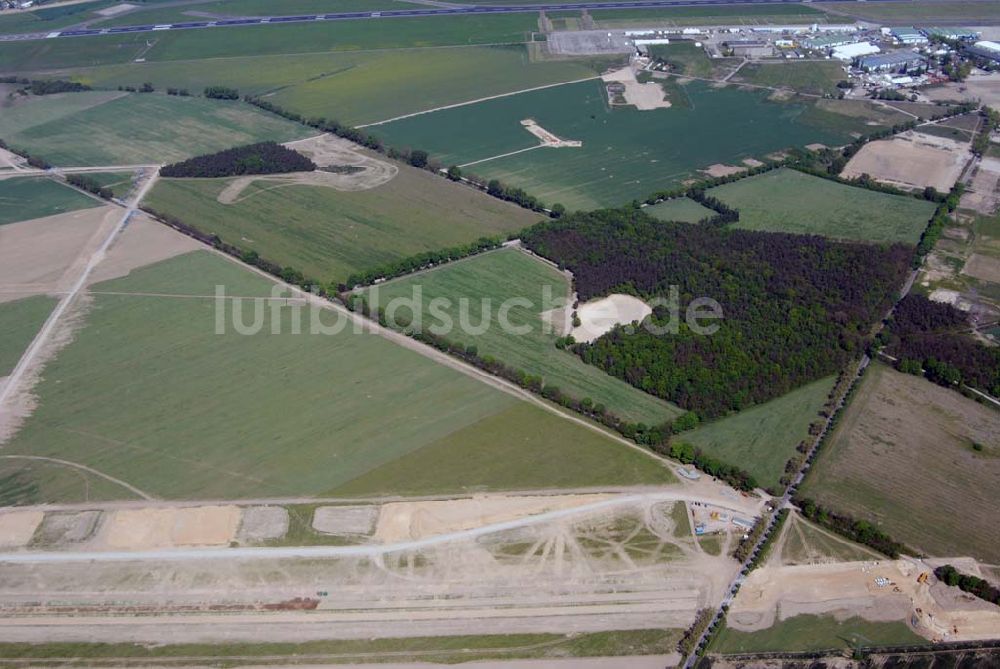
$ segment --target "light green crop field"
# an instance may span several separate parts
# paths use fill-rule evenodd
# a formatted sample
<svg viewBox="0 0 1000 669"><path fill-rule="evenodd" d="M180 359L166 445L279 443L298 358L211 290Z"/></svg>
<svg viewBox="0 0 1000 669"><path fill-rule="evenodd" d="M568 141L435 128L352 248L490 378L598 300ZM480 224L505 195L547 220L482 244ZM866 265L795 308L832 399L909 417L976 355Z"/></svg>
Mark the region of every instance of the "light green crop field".
<svg viewBox="0 0 1000 669"><path fill-rule="evenodd" d="M345 640L329 640L294 643L167 644L159 645L124 643L59 643L37 644L0 642L0 652L6 657L41 663L52 657L70 657L83 659L90 667L115 666L127 657L133 665L141 660L148 667L175 666L179 658L197 656L215 664L226 664L260 656L288 658L291 663L306 655L327 658L334 662L371 662L375 668L382 662L458 663L475 661L541 658L594 657L661 655L673 653L682 630L669 629L627 630L590 633L555 634L545 633L472 636L447 636Z"/></svg>
<svg viewBox="0 0 1000 669"><path fill-rule="evenodd" d="M714 163L738 164L743 158L763 156L784 148L818 142L833 145L847 143L850 129L865 131L865 120L832 113L806 114L811 103L767 102L767 91L748 91L733 87L714 88L705 82L695 81L678 88L686 93L686 102L664 110L638 111L634 108L610 108L601 82L584 82L535 91L404 119L372 128L390 144L423 148L446 164L466 165L466 171L526 189L547 204L561 203L573 210L619 205L662 188L672 187ZM539 147L538 139L524 129L520 121L530 118L562 139L582 141L582 147Z"/></svg>
<svg viewBox="0 0 1000 669"><path fill-rule="evenodd" d="M849 8L839 3L832 3L831 8L857 18L879 21L902 23L909 21L927 22L936 19L952 22L962 20L975 22L980 19L1000 19L1000 5L990 0L960 0L956 1L924 0L920 2L881 3L851 3ZM824 4L818 3L816 8L822 8Z"/></svg>
<svg viewBox="0 0 1000 669"><path fill-rule="evenodd" d="M17 177L0 180L0 226L9 223L44 217L72 211L100 206L99 201L71 188L46 177Z"/></svg>
<svg viewBox="0 0 1000 669"><path fill-rule="evenodd" d="M5 115L0 117L0 134L10 145L24 148L58 165L120 165L170 162L239 145L268 140L283 142L307 137L314 131L241 102L167 96L158 94L131 94L111 99L84 109L61 113L68 98L78 95L94 96L82 92L65 96L48 96L32 99L19 108L20 113L14 122L8 122ZM38 109L40 121L30 125L30 113Z"/></svg>
<svg viewBox="0 0 1000 669"><path fill-rule="evenodd" d="M159 213L169 214L205 232L218 234L223 240L285 266L292 267L323 283L346 281L350 274L419 253L472 242L484 236L504 236L539 221L540 215L448 181L430 173L401 165L399 173L390 181L372 190L345 192L323 187L298 185L276 188L267 181L252 182L235 204L220 204L216 197L230 183L230 179L161 179L144 203Z"/></svg>
<svg viewBox="0 0 1000 669"><path fill-rule="evenodd" d="M43 295L39 295L0 303L0 378L9 375L57 303L57 299Z"/></svg>
<svg viewBox="0 0 1000 669"><path fill-rule="evenodd" d="M0 43L0 72L17 72L61 68L70 68L130 62L143 57L146 61L193 60L257 55L298 54L364 50L523 43L529 40L531 32L538 30L536 13L443 17L427 17L305 23L157 32L152 40L148 32L69 39Z"/></svg>
<svg viewBox="0 0 1000 669"><path fill-rule="evenodd" d="M667 200L643 209L644 212L660 220L696 223L705 218L711 217L715 215L714 211L688 198L676 198L671 200Z"/></svg>
<svg viewBox="0 0 1000 669"><path fill-rule="evenodd" d="M710 651L727 654L788 651L849 650L859 643L866 646L885 646L926 645L930 642L911 631L904 621L882 622L873 622L855 616L840 622L831 615L822 616L802 614L777 622L770 628L750 633L737 631L725 625L711 646Z"/></svg>
<svg viewBox="0 0 1000 669"><path fill-rule="evenodd" d="M817 95L834 94L838 91L836 84L848 78L841 64L834 61L783 61L774 63L746 63L730 81L779 88L788 88L798 92Z"/></svg>
<svg viewBox="0 0 1000 669"><path fill-rule="evenodd" d="M880 363L871 366L841 421L821 451L801 488L802 495L817 501L829 508L873 523L896 540L931 556L971 556L988 563L1000 561L1000 529L996 525L997 488L994 484L1000 474L1000 422L997 411L920 377L900 373Z"/></svg>
<svg viewBox="0 0 1000 669"><path fill-rule="evenodd" d="M596 76L610 65L614 59L594 58L547 60L531 59L524 44L491 47L429 48L286 55L252 56L195 60L152 61L59 71L59 75L96 87L106 88L150 82L159 90L169 87L186 88L196 94L208 86L223 82L245 94L268 95L268 100L309 117L322 116L353 124L366 124L402 115L524 89Z"/></svg>
<svg viewBox="0 0 1000 669"><path fill-rule="evenodd" d="M95 27L159 24L205 20L206 13L226 18L233 17L285 16L304 14L413 9L416 5L400 0L283 0L279 3L263 0L217 0L199 3L195 6L185 6L160 8L155 6L130 12L91 24Z"/></svg>
<svg viewBox="0 0 1000 669"><path fill-rule="evenodd" d="M550 299L560 299L568 294L569 286L567 278L548 265L515 249L501 249L377 286L366 291L370 305L388 307L396 298L417 299L415 290L419 289L424 315L423 327L428 328L437 322L429 310L429 303L436 298L446 298L451 302L443 308L454 323L453 331L446 335L448 339L477 346L480 355L487 355L528 373L542 376L545 382L578 399L589 398L627 420L655 425L676 417L683 412L678 408L643 392L585 363L571 353L555 349L557 334L544 332L541 312L556 306L544 304L543 292L548 287ZM530 331L521 335L505 331L500 322L500 306L511 297L531 301L531 306L514 305L507 316L512 325L529 327ZM462 326L461 299L468 300L465 323L484 330L480 335ZM413 310L411 305L402 305L398 312L400 319L411 317ZM484 310L489 320L484 323Z"/></svg>
<svg viewBox="0 0 1000 669"><path fill-rule="evenodd" d="M38 7L34 11L14 13L3 12L0 16L0 34L8 34L46 32L53 31L98 17L94 12L114 4L114 0L99 0L94 2L84 2L76 4L57 7Z"/></svg>
<svg viewBox="0 0 1000 669"><path fill-rule="evenodd" d="M777 485L788 459L793 456L800 441L807 438L809 424L818 419L818 412L826 401L835 381L835 377L828 377L802 387L771 401L704 425L690 432L679 435L676 440L687 442L724 461L736 463L756 477L760 486Z"/></svg>
<svg viewBox="0 0 1000 669"><path fill-rule="evenodd" d="M521 480L556 485L630 484L673 480L668 470L659 462L587 428L554 415L374 334L355 334L350 325L338 334L310 334L309 313L303 315L302 335L293 333L294 308L261 305L261 333L241 335L227 317L224 334L216 334L216 285L224 285L230 296L271 296L272 283L210 252L198 251L142 268L123 278L96 285L93 305L73 340L47 366L44 378L36 387L38 406L17 435L5 445L4 454L51 457L88 466L158 497L174 499L322 495L396 459L445 442L465 429L477 439L477 448L466 456L468 469L454 464L442 477L442 463L429 459L422 461L434 474L413 473L434 483L434 490L500 489ZM35 486L24 502L79 501L86 495L86 483L78 473L72 480L61 475L20 481ZM505 455L509 436L521 433L530 440L520 447L526 480L504 470L494 478L492 466ZM475 426L484 420L516 423L521 426L509 433L488 428L480 436ZM248 327L254 322L255 303L232 303ZM567 468L564 463L582 459L587 466ZM133 497L133 493L118 487L114 497ZM194 297L152 297L136 293L156 293ZM326 326L337 322L334 313L321 317ZM486 458L489 464L476 461L475 452Z"/></svg>
<svg viewBox="0 0 1000 669"><path fill-rule="evenodd" d="M709 193L741 212L737 227L753 230L823 235L828 237L877 242L902 242L914 244L918 241L935 209L935 203L911 197L881 193L782 168L710 189Z"/></svg>

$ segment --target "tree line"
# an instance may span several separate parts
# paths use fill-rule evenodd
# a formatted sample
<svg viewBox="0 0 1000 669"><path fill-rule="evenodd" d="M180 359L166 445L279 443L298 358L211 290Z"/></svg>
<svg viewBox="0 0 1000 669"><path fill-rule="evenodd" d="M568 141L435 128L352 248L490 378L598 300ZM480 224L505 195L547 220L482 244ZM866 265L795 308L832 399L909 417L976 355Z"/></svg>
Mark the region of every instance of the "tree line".
<svg viewBox="0 0 1000 669"><path fill-rule="evenodd" d="M22 149L13 147L6 143L4 140L0 139L0 148L20 156L25 159L29 165L38 169L48 170L53 166L45 159L39 156L32 154Z"/></svg>
<svg viewBox="0 0 1000 669"><path fill-rule="evenodd" d="M18 84L22 86L18 92L25 94L29 93L40 96L59 93L88 91L92 90L90 86L77 82L65 80L35 80L27 78L14 76L0 77L0 83L13 84Z"/></svg>
<svg viewBox="0 0 1000 669"><path fill-rule="evenodd" d="M272 174L313 171L318 167L306 156L273 141L267 141L228 149L216 153L199 156L180 162L164 166L160 171L162 177L179 177L214 178L256 174Z"/></svg>
<svg viewBox="0 0 1000 669"><path fill-rule="evenodd" d="M866 245L833 241L822 237L728 229L723 227L658 221L640 211L628 208L571 214L559 220L540 223L521 234L527 248L573 272L579 299L583 301L620 291L647 300L668 297L675 286L678 300L676 311L683 313L695 298L708 297L721 304L724 315L712 336L701 336L664 306L654 308L652 324L665 327L676 321L674 331L664 337L642 328L630 333L619 327L593 342L571 346L583 360L651 394L667 399L707 420L772 399L813 380L835 373L867 347L870 327L888 309L910 263L913 248L902 244Z"/></svg>
<svg viewBox="0 0 1000 669"><path fill-rule="evenodd" d="M1000 607L1000 589L994 586L986 580L976 576L962 573L949 563L935 569L934 574L936 578L950 586L957 587L961 590Z"/></svg>
<svg viewBox="0 0 1000 669"><path fill-rule="evenodd" d="M894 540L888 535L867 521L856 519L846 514L835 513L809 498L797 498L793 500L803 516L821 526L834 531L856 542L867 546L895 560L902 553L917 554L909 549L903 544Z"/></svg>
<svg viewBox="0 0 1000 669"><path fill-rule="evenodd" d="M101 185L96 179L84 174L68 174L65 179L69 184L98 196L104 199L109 200L113 199L114 195L112 189Z"/></svg>
<svg viewBox="0 0 1000 669"><path fill-rule="evenodd" d="M967 334L970 327L967 314L949 304L933 301L921 295L909 293L897 306L886 328L880 333L876 343L889 355L897 359L895 365L899 371L923 376L936 383L948 387L963 384L1000 397L1000 348L986 346Z"/></svg>

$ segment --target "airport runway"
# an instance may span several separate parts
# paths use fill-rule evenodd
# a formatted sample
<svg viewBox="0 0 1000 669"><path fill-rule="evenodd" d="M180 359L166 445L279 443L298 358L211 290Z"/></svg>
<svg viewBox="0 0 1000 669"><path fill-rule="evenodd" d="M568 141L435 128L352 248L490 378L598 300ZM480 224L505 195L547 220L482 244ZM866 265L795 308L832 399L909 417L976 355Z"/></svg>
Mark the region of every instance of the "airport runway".
<svg viewBox="0 0 1000 669"><path fill-rule="evenodd" d="M808 0L634 0L627 2L609 2L492 6L468 6L464 7L390 10L367 12L357 12L191 21L167 24L154 24L101 28L54 31L45 33L36 33L0 35L0 42L66 38L193 29L218 28L237 26L353 20L371 20L401 18L518 13L534 13L545 11L686 7L693 6L731 6L771 4L808 4ZM823 0L827 2L905 2L908 0Z"/></svg>

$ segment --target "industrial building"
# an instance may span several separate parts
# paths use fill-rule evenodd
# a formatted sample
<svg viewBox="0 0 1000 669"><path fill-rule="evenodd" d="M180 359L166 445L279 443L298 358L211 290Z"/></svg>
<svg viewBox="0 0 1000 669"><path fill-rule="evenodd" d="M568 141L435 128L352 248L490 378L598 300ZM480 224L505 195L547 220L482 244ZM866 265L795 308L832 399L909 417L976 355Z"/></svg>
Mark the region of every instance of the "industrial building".
<svg viewBox="0 0 1000 669"><path fill-rule="evenodd" d="M889 34L899 43L908 45L919 44L926 44L929 40L922 32L913 27L897 27L889 29Z"/></svg>
<svg viewBox="0 0 1000 669"><path fill-rule="evenodd" d="M731 40L723 43L723 47L731 51L734 56L748 58L773 56L774 52L774 48L769 42L762 40Z"/></svg>
<svg viewBox="0 0 1000 669"><path fill-rule="evenodd" d="M890 52L863 56L857 59L857 67L866 72L896 72L924 66L927 62L922 55L908 50L901 50Z"/></svg>
<svg viewBox="0 0 1000 669"><path fill-rule="evenodd" d="M821 35L813 38L802 40L801 43L804 47L815 50L827 50L856 42L856 38L853 34L845 33L833 33L835 34Z"/></svg>
<svg viewBox="0 0 1000 669"><path fill-rule="evenodd" d="M852 61L860 57L880 53L880 48L868 42L856 42L833 48L831 55L835 58L844 61Z"/></svg>
<svg viewBox="0 0 1000 669"><path fill-rule="evenodd" d="M980 38L980 33L967 28L955 27L929 27L921 29L926 36L933 38L970 41Z"/></svg>
<svg viewBox="0 0 1000 669"><path fill-rule="evenodd" d="M978 41L967 49L968 53L976 57L994 61L995 62L1000 62L1000 43L991 41Z"/></svg>

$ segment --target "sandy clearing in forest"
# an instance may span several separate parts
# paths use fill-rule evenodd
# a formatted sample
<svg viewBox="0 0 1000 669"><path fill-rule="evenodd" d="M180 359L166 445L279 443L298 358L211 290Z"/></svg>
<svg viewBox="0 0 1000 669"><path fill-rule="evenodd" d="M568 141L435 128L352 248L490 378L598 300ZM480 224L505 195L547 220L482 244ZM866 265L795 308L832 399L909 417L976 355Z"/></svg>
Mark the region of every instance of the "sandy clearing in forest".
<svg viewBox="0 0 1000 669"><path fill-rule="evenodd" d="M579 306L576 312L582 324L572 329L571 334L577 342L591 342L608 332L618 325L623 325L642 320L652 313L652 309L643 301L633 296L621 294L614 294L603 298L590 301Z"/></svg>
<svg viewBox="0 0 1000 669"><path fill-rule="evenodd" d="M25 546L32 538L36 530L44 518L44 512L36 510L26 510L24 511L8 511L0 513L0 548L19 548Z"/></svg>
<svg viewBox="0 0 1000 669"><path fill-rule="evenodd" d="M500 523L549 512L561 510L609 499L612 495L600 494L582 495L528 496L493 496L454 500L388 503L381 507L373 538L379 543L394 543L465 530L491 524Z"/></svg>
<svg viewBox="0 0 1000 669"><path fill-rule="evenodd" d="M90 257L117 223L120 214L117 208L108 206L82 210L0 226L0 303L26 296L68 290Z"/></svg>
<svg viewBox="0 0 1000 669"><path fill-rule="evenodd" d="M235 537L240 524L241 510L236 505L165 508L123 509L110 512L95 541L95 548L113 550L143 550L191 546L227 546Z"/></svg>
<svg viewBox="0 0 1000 669"><path fill-rule="evenodd" d="M101 262L92 273L89 285L108 280L125 276L135 269L193 251L204 248L201 244L186 235L154 221L146 214L137 212Z"/></svg>
<svg viewBox="0 0 1000 669"><path fill-rule="evenodd" d="M867 174L878 181L908 189L917 190L930 186L943 193L948 192L960 175L971 156L968 144L908 131L887 140L879 140L867 143L848 163L840 175L844 178L851 179Z"/></svg>
<svg viewBox="0 0 1000 669"><path fill-rule="evenodd" d="M917 584L918 574L932 571L931 566L909 559L779 567L769 566L758 568L747 579L731 607L727 621L733 628L743 631L756 631L770 627L777 621L803 614L832 614L839 620L857 616L874 621L904 620L918 633L930 639L955 641L993 638L1000 627L1000 608L994 606L939 583L931 576L928 583ZM879 577L888 578L889 584L880 587L874 580Z"/></svg>
<svg viewBox="0 0 1000 669"><path fill-rule="evenodd" d="M634 105L638 111L645 111L663 108L668 108L672 106L671 102L667 100L662 86L657 82L640 83L637 79L635 72L631 66L627 66L602 75L602 80L607 83L616 82L623 84L624 88L623 96L628 105Z"/></svg>

